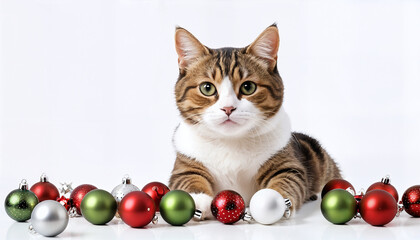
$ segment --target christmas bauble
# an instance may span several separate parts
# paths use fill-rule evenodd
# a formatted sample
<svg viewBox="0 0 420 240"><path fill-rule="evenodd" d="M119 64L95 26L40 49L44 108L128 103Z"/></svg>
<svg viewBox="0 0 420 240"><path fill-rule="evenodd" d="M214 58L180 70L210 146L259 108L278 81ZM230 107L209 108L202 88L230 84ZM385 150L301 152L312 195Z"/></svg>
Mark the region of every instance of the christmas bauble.
<svg viewBox="0 0 420 240"><path fill-rule="evenodd" d="M195 203L191 195L184 191L180 190L172 190L163 196L161 200L159 208L160 208L160 213L163 219L168 223L175 226L180 226L188 222L194 216L195 210Z"/></svg>
<svg viewBox="0 0 420 240"><path fill-rule="evenodd" d="M362 218L368 223L374 226L381 226L386 224L393 220L396 215L398 208L397 203L392 195L386 191L378 189L368 191L365 195L361 200L359 204L359 210Z"/></svg>
<svg viewBox="0 0 420 240"><path fill-rule="evenodd" d="M409 214L414 217L420 217L420 185L416 185L407 189L404 193L402 197L402 201L405 211Z"/></svg>
<svg viewBox="0 0 420 240"><path fill-rule="evenodd" d="M161 199L164 195L170 191L170 190L165 184L158 182L153 182L149 183L143 187L142 191L148 194L154 201L157 208L156 211L159 211L159 206Z"/></svg>
<svg viewBox="0 0 420 240"><path fill-rule="evenodd" d="M389 176L387 176L380 181L382 182L377 182L373 184L368 188L366 192L368 192L375 189L379 189L384 190L391 194L398 203L399 196L397 191L395 187L390 184L390 181Z"/></svg>
<svg viewBox="0 0 420 240"><path fill-rule="evenodd" d="M56 186L49 182L47 176L43 173L40 178L40 182L37 183L33 185L30 189L37 196L39 201L41 202L45 200L56 200L60 195L58 190Z"/></svg>
<svg viewBox="0 0 420 240"><path fill-rule="evenodd" d="M75 208L76 208L77 214L81 215L81 211L80 206L83 199L86 194L91 191L97 189L95 186L88 184L84 184L75 188L71 193L70 198L72 201Z"/></svg>
<svg viewBox="0 0 420 240"><path fill-rule="evenodd" d="M321 204L321 210L323 215L326 219L332 223L337 224L343 224L349 221L356 215L357 209L357 203L355 199L352 194L345 190L341 189L333 189L326 194L323 198Z"/></svg>
<svg viewBox="0 0 420 240"><path fill-rule="evenodd" d="M212 201L211 206L211 210L214 217L221 222L227 224L232 224L242 219L245 213L245 203L243 199L240 194L234 191L230 190L225 190L220 192L216 195Z"/></svg>
<svg viewBox="0 0 420 240"><path fill-rule="evenodd" d="M346 190L349 188L351 189L348 189L354 193L355 193L355 190L352 184L347 181L343 179L332 179L334 180L330 180L323 188L321 194L321 198L322 198L330 191L334 189L342 189Z"/></svg>
<svg viewBox="0 0 420 240"><path fill-rule="evenodd" d="M129 193L133 191L140 191L140 189L136 186L131 183L131 179L127 174L122 180L122 184L119 185L114 188L111 193L114 198L116 199L117 203L117 205L119 205L122 199ZM119 213L117 210L116 216L119 217Z"/></svg>
<svg viewBox="0 0 420 240"><path fill-rule="evenodd" d="M62 196L58 198L57 199L56 201L60 203L63 207L64 206L67 211L72 207L72 203L70 199L63 196Z"/></svg>
<svg viewBox="0 0 420 240"><path fill-rule="evenodd" d="M272 224L280 220L283 216L286 209L285 201L282 195L278 192L272 189L261 189L254 194L251 198L249 208L250 208L250 212L252 216L258 223L265 224Z"/></svg>
<svg viewBox="0 0 420 240"><path fill-rule="evenodd" d="M134 191L129 193L124 197L120 203L118 210L121 218L125 223L132 227L137 228L145 226L149 224L153 220L156 211L155 204L152 198L147 194L141 191Z"/></svg>
<svg viewBox="0 0 420 240"><path fill-rule="evenodd" d="M117 210L117 203L113 196L108 192L104 190L99 189L95 189L87 193L83 199L80 206L81 211L84 218L91 223L97 225L102 225L107 223L112 220Z"/></svg>
<svg viewBox="0 0 420 240"><path fill-rule="evenodd" d="M12 219L19 222L23 222L30 219L32 211L39 201L36 195L32 191L28 190L28 186L26 180L22 180L21 185L20 183L19 188L13 191L8 194L5 200L5 204L4 204L6 212Z"/></svg>
<svg viewBox="0 0 420 240"><path fill-rule="evenodd" d="M45 200L37 205L34 209L31 215L31 224L33 229L38 233L44 236L49 237L53 237L63 232L68 224L69 217L66 210L64 206L62 206L59 202L51 200Z"/></svg>

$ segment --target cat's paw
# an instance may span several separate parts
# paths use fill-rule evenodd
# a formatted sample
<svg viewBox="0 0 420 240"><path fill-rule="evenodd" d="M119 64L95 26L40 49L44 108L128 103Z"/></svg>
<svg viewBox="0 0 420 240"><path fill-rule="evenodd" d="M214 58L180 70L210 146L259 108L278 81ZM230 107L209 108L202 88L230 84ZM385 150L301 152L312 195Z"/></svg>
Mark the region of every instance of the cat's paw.
<svg viewBox="0 0 420 240"><path fill-rule="evenodd" d="M210 196L206 194L202 193L192 193L190 194L193 198L196 206L196 209L201 211L202 212L202 216L200 220L211 219L213 219L214 218L211 212L211 203L213 198ZM195 218L193 218L196 220L199 220Z"/></svg>

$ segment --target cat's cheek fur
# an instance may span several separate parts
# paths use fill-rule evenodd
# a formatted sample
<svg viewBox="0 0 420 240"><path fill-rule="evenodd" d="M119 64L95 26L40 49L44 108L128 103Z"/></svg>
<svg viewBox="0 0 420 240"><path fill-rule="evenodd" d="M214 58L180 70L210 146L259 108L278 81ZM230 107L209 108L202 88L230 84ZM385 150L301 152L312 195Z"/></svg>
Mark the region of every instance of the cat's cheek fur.
<svg viewBox="0 0 420 240"><path fill-rule="evenodd" d="M202 213L202 217L200 220L210 219L214 219L214 218L211 212L210 205L211 207L212 197L206 194L202 193L190 193L190 194L194 200L196 207L196 209L201 211ZM197 220L196 218L193 219Z"/></svg>

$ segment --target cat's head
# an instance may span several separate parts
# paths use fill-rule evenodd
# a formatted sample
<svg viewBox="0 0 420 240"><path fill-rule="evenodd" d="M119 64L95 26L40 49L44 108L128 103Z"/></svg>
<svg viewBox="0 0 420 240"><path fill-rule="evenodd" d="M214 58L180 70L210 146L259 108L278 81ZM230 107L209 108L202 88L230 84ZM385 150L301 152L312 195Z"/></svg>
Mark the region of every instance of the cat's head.
<svg viewBox="0 0 420 240"><path fill-rule="evenodd" d="M239 137L252 131L256 131L263 125L270 124L269 120L279 111L283 101L283 84L277 69L277 53L279 46L279 35L276 25L272 25L263 31L254 42L243 48L230 48L212 49L203 45L188 31L180 27L176 28L175 39L180 74L175 87L176 104L185 122L198 127L206 133L225 136Z"/></svg>

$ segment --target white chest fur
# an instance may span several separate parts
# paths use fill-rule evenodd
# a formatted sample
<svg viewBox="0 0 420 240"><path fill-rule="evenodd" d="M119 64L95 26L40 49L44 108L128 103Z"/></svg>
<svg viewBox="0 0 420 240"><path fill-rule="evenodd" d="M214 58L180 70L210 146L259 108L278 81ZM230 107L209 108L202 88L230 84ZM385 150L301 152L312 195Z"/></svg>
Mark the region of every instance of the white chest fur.
<svg viewBox="0 0 420 240"><path fill-rule="evenodd" d="M196 126L192 126L186 123L182 122L176 131L173 140L175 148L177 151L202 163L208 168L215 180L215 193L222 190L234 190L241 194L248 205L250 199L257 189L255 178L257 172L261 165L280 150L286 146L289 141L291 135L290 120L282 107L277 114L269 120L264 130L259 131L255 131L255 134L250 133L249 136L241 138L213 138L202 136ZM263 134L256 135L260 132L266 132Z"/></svg>

